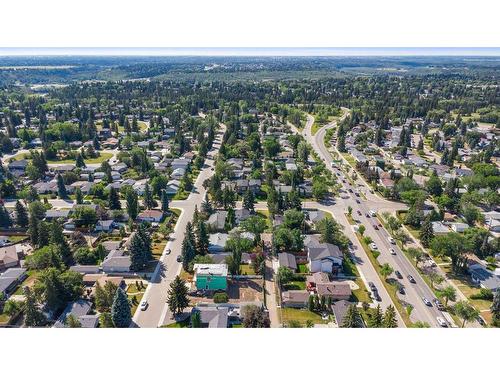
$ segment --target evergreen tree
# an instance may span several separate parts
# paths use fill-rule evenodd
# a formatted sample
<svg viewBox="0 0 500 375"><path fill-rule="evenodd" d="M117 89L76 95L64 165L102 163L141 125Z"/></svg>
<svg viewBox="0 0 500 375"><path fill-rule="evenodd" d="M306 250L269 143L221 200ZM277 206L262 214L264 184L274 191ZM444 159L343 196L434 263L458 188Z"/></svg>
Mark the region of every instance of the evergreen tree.
<svg viewBox="0 0 500 375"><path fill-rule="evenodd" d="M224 226L225 231L229 232L235 225L236 223L235 211L234 210L232 207L229 207L226 218Z"/></svg>
<svg viewBox="0 0 500 375"><path fill-rule="evenodd" d="M129 247L129 251L131 259L131 270L138 271L143 270L147 265L149 261L149 257L146 246L147 246L138 234L139 233L134 233Z"/></svg>
<svg viewBox="0 0 500 375"><path fill-rule="evenodd" d="M493 326L498 327L500 327L500 290L497 290L494 296L492 305L491 305L490 309L492 316L492 320Z"/></svg>
<svg viewBox="0 0 500 375"><path fill-rule="evenodd" d="M243 198L243 208L247 209L253 212L254 211L254 207L255 199L254 195L250 189L249 189L244 193Z"/></svg>
<svg viewBox="0 0 500 375"><path fill-rule="evenodd" d="M157 204L150 189L149 184L146 183L144 193L144 205L145 205L147 209L151 209L155 207L156 207Z"/></svg>
<svg viewBox="0 0 500 375"><path fill-rule="evenodd" d="M76 158L75 163L76 167L79 168L85 168L86 166L82 153L79 153Z"/></svg>
<svg viewBox="0 0 500 375"><path fill-rule="evenodd" d="M345 315L343 320L340 325L343 328L362 328L363 326L362 319L360 314L355 304L351 304L348 309L346 315Z"/></svg>
<svg viewBox="0 0 500 375"><path fill-rule="evenodd" d="M16 203L15 207L16 215L16 222L18 226L23 227L23 228L27 226L29 222L29 218L27 210L23 204L18 200Z"/></svg>
<svg viewBox="0 0 500 375"><path fill-rule="evenodd" d="M126 199L127 212L129 216L132 220L136 220L139 210L137 193L132 189L128 189L125 197Z"/></svg>
<svg viewBox="0 0 500 375"><path fill-rule="evenodd" d="M63 199L67 198L67 194L66 187L64 183L63 176L62 178L61 174L58 174L57 179L58 194L61 199Z"/></svg>
<svg viewBox="0 0 500 375"><path fill-rule="evenodd" d="M38 221L38 237L37 242L38 248L41 248L49 244L50 236L49 224L43 221Z"/></svg>
<svg viewBox="0 0 500 375"><path fill-rule="evenodd" d="M168 213L169 209L169 201L168 196L166 192L166 190L162 190L161 197L161 209L164 214Z"/></svg>
<svg viewBox="0 0 500 375"><path fill-rule="evenodd" d="M83 194L80 188L78 186L75 190L75 196L77 205L78 204L83 204Z"/></svg>
<svg viewBox="0 0 500 375"><path fill-rule="evenodd" d="M118 328L128 328L130 325L132 320L131 311L131 307L126 294L125 293L122 288L117 288L117 289L111 309L111 315L114 326Z"/></svg>
<svg viewBox="0 0 500 375"><path fill-rule="evenodd" d="M383 315L379 304L377 307L370 317L369 324L370 327L373 328L378 328L383 327Z"/></svg>
<svg viewBox="0 0 500 375"><path fill-rule="evenodd" d="M42 313L37 304L35 295L34 294L29 287L24 287L24 295L25 299L24 308L25 319L24 322L26 326L31 327L37 327L45 325L46 321L44 314Z"/></svg>
<svg viewBox="0 0 500 375"><path fill-rule="evenodd" d="M72 255L71 250L67 241L64 235L62 226L57 221L53 221L50 226L50 238L49 242L57 247L63 260L67 265L71 261Z"/></svg>
<svg viewBox="0 0 500 375"><path fill-rule="evenodd" d="M108 202L109 200L109 208L112 210L120 210L121 208L121 204L117 190L113 187L111 187L109 193Z"/></svg>
<svg viewBox="0 0 500 375"><path fill-rule="evenodd" d="M196 238L197 242L196 243L196 249L198 254L201 255L205 255L208 253L209 241L209 236L206 224L204 221L200 220L197 225Z"/></svg>
<svg viewBox="0 0 500 375"><path fill-rule="evenodd" d="M167 303L171 312L175 315L180 314L185 308L189 306L188 292L188 288L180 277L178 275L170 285L168 293Z"/></svg>
<svg viewBox="0 0 500 375"><path fill-rule="evenodd" d="M183 267L185 271L189 271L189 265L196 255L196 252L194 246L189 240L187 236L185 236L182 243L182 251L181 249Z"/></svg>
<svg viewBox="0 0 500 375"><path fill-rule="evenodd" d="M199 311L193 311L191 315L191 328L201 328L202 324L201 320L200 313Z"/></svg>
<svg viewBox="0 0 500 375"><path fill-rule="evenodd" d="M433 228L431 220L431 215L427 215L427 216L423 222L420 231L420 240L423 246L428 248L434 236Z"/></svg>
<svg viewBox="0 0 500 375"><path fill-rule="evenodd" d="M12 224L12 222L9 214L5 208L3 204L1 204L0 207L0 227L5 228L9 228Z"/></svg>
<svg viewBox="0 0 500 375"><path fill-rule="evenodd" d="M388 328L397 328L398 324L397 323L396 313L395 308L391 305L389 305L386 310L384 314L383 325L383 327Z"/></svg>
<svg viewBox="0 0 500 375"><path fill-rule="evenodd" d="M30 241L33 247L37 247L38 241L38 236L39 238L38 232L39 220L37 216L32 214L31 216L30 214L29 220L28 233L30 237Z"/></svg>

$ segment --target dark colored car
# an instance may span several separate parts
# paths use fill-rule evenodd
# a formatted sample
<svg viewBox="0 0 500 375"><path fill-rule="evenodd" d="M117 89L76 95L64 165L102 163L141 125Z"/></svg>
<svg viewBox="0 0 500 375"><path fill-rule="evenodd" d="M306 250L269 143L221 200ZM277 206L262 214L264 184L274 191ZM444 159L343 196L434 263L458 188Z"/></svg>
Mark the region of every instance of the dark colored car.
<svg viewBox="0 0 500 375"><path fill-rule="evenodd" d="M362 214L360 210L357 210L357 214L361 216L362 216Z"/></svg>
<svg viewBox="0 0 500 375"><path fill-rule="evenodd" d="M357 198L356 200L356 203L359 204L360 204L360 202Z"/></svg>
<svg viewBox="0 0 500 375"><path fill-rule="evenodd" d="M407 277L410 282L416 284L416 282L412 275L408 275L408 277Z"/></svg>
<svg viewBox="0 0 500 375"><path fill-rule="evenodd" d="M404 287L402 285L399 289L399 293L403 295L405 295L406 292Z"/></svg>
<svg viewBox="0 0 500 375"><path fill-rule="evenodd" d="M371 290L377 290L377 289L373 282L368 282L368 285Z"/></svg>
<svg viewBox="0 0 500 375"><path fill-rule="evenodd" d="M395 272L395 276L396 275L398 279L403 279L403 277L401 273L399 272L401 271L396 270Z"/></svg>
<svg viewBox="0 0 500 375"><path fill-rule="evenodd" d="M176 259L178 263L179 261L179 263L182 262L182 256L180 255L178 255Z"/></svg>
<svg viewBox="0 0 500 375"><path fill-rule="evenodd" d="M368 218L370 218L369 212L368 214L367 212L365 216Z"/></svg>
<svg viewBox="0 0 500 375"><path fill-rule="evenodd" d="M377 290L374 290L372 291L374 299L377 301L381 301L381 298Z"/></svg>
<svg viewBox="0 0 500 375"><path fill-rule="evenodd" d="M438 309L438 310L443 311L445 309L444 306L439 300L435 298L436 299L433 299L434 304L435 304Z"/></svg>
<svg viewBox="0 0 500 375"><path fill-rule="evenodd" d="M378 226L374 224L373 227L375 230L379 230Z"/></svg>

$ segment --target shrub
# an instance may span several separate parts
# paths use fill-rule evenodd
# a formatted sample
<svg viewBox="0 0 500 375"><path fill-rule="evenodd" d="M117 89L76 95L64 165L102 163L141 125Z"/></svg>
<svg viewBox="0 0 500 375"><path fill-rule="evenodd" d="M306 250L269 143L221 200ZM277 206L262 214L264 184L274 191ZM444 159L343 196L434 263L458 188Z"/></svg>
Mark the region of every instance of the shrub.
<svg viewBox="0 0 500 375"><path fill-rule="evenodd" d="M493 299L493 292L489 289L485 289L483 288L477 293L470 296L471 299L479 299L492 301Z"/></svg>
<svg viewBox="0 0 500 375"><path fill-rule="evenodd" d="M227 303L229 299L227 293L225 292L217 292L219 293L215 293L213 299L215 304L216 303Z"/></svg>

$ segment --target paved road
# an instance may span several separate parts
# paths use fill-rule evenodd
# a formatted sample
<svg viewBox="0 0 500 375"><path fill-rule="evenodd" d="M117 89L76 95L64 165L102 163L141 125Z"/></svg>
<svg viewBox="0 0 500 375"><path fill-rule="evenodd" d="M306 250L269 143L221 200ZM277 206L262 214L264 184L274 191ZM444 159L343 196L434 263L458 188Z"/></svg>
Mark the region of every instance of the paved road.
<svg viewBox="0 0 500 375"><path fill-rule="evenodd" d="M154 274L149 283L143 298L149 305L145 311L137 310L133 318L133 325L139 327L158 327L169 323L172 318L167 306L166 302L169 285L180 272L182 264L176 261L177 256L181 254L181 245L184 238L184 234L187 223L192 220L196 205L200 208L207 192L203 186L203 182L212 176L214 172L210 169L214 166L214 158L217 154L219 150L221 141L226 128L223 124L217 134L213 148L208 154L204 167L201 171L194 185L193 190L187 199L183 201L172 201L170 207L183 210L177 221L171 240L166 245ZM171 253L166 256L165 249L170 249Z"/></svg>
<svg viewBox="0 0 500 375"><path fill-rule="evenodd" d="M377 211L382 210L392 212L401 208L399 203L387 201L374 194L370 194L366 195L367 200L355 196L354 193L350 193L348 189L355 191L356 187L353 186L344 178L346 182L342 182L342 187L344 199L342 199L344 205L353 207L353 217L366 227L366 235L371 237L377 246L381 254L378 259L381 264L385 263L389 263L394 270L399 270L403 276L403 279L398 281L406 288L406 295L400 295L401 299L407 302L413 306L411 317L411 321L420 321L427 322L430 326L435 327L439 326L435 318L439 316L444 318L442 314L435 306L429 307L425 305L422 299L424 297L431 301L435 296L414 267L398 247L390 244L388 239L390 236L384 228L374 229L374 225L378 226L378 218L367 218L366 214L369 210L373 210ZM345 177L344 171L331 166L332 158L324 143L324 139L327 129L334 126L334 124L330 124L322 128L313 136L311 133L311 128L312 122L308 121L303 134L323 160L325 160L327 167L335 173L339 173L341 177ZM412 275L416 281L416 284L410 283L407 278L408 275ZM395 251L397 255L391 255L389 251L392 247ZM357 214L358 209L362 215ZM370 275L373 279L376 275Z"/></svg>

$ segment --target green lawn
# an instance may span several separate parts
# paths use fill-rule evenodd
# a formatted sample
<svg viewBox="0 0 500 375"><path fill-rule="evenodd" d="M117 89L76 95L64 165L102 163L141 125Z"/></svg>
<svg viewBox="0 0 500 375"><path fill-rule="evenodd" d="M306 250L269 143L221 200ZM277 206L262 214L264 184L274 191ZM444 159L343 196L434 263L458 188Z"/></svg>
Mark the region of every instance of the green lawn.
<svg viewBox="0 0 500 375"><path fill-rule="evenodd" d="M99 164L105 161L110 159L113 155L112 153L104 152L100 152L99 156L95 158L91 158L87 159L84 160L86 164ZM64 159L62 160L48 160L48 165L55 164L73 164L75 163L75 159Z"/></svg>
<svg viewBox="0 0 500 375"><path fill-rule="evenodd" d="M285 324L291 321L296 321L304 325L305 325L308 320L312 321L313 323L322 324L326 323L326 321L322 320L320 315L305 309L283 308L281 311L282 322Z"/></svg>
<svg viewBox="0 0 500 375"><path fill-rule="evenodd" d="M241 275L255 275L255 272L252 266L247 264L244 264L240 265L240 271Z"/></svg>
<svg viewBox="0 0 500 375"><path fill-rule="evenodd" d="M190 318L185 319L185 320L173 323L170 324L165 326L165 328L188 328L190 324Z"/></svg>
<svg viewBox="0 0 500 375"><path fill-rule="evenodd" d="M8 315L4 314L0 314L0 325L5 325L9 323L10 317Z"/></svg>
<svg viewBox="0 0 500 375"><path fill-rule="evenodd" d="M132 316L133 316L139 305L142 298L144 294L143 292L139 293L136 293L132 295L128 294L128 298L131 304L131 312ZM134 295L135 297L135 302L134 299Z"/></svg>
<svg viewBox="0 0 500 375"><path fill-rule="evenodd" d="M284 290L305 290L306 288L306 281L294 280L283 286Z"/></svg>
<svg viewBox="0 0 500 375"><path fill-rule="evenodd" d="M298 264L298 273L306 274L309 273L309 269L307 264Z"/></svg>

